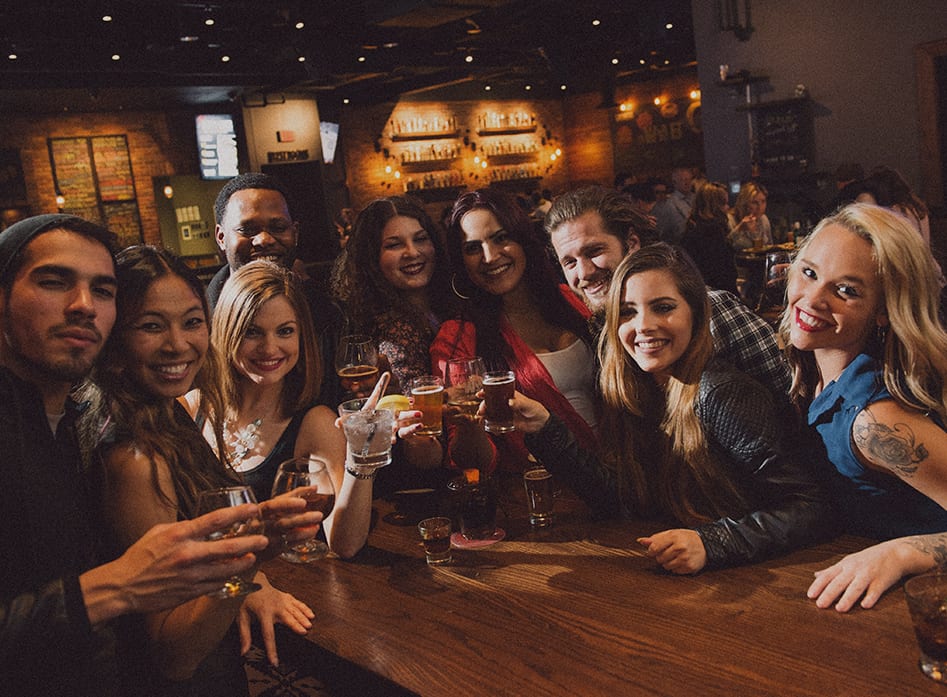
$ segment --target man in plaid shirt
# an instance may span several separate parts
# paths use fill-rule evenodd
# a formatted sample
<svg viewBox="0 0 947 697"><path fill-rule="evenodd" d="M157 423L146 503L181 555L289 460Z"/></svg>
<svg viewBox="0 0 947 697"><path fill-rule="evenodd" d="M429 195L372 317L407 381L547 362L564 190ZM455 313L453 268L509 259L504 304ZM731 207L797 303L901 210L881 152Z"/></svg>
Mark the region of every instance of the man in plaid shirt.
<svg viewBox="0 0 947 697"><path fill-rule="evenodd" d="M556 199L545 219L545 227L569 287L597 314L603 312L612 275L624 256L658 240L654 225L636 210L630 200L618 192L602 187L593 186L566 193ZM750 311L732 293L708 289L712 309L710 328L717 354L770 389L779 400L785 399L790 385L790 370L777 345L774 331L764 320Z"/></svg>

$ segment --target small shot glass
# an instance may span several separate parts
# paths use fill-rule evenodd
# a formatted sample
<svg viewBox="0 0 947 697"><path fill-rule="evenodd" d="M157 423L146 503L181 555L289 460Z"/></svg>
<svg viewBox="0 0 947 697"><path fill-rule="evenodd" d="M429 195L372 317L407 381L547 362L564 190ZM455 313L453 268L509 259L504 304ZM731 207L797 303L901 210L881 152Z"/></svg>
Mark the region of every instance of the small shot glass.
<svg viewBox="0 0 947 697"><path fill-rule="evenodd" d="M427 565L434 566L448 564L451 560L451 535L452 529L450 517L433 517L422 520L418 525L419 533L424 546Z"/></svg>

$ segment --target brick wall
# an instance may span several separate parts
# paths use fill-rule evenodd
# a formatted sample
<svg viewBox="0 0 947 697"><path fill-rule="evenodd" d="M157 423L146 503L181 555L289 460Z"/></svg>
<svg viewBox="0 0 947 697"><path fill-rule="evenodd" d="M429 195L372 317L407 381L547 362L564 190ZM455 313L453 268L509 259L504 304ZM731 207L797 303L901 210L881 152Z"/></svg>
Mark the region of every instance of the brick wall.
<svg viewBox="0 0 947 697"><path fill-rule="evenodd" d="M340 148L344 153L350 199L356 211L375 198L404 193L407 181L417 185L426 177L469 189L475 189L490 183L492 173L524 172L538 174L542 181L528 180L517 186L516 180L501 184L515 191L548 188L554 192L565 190L569 182L561 102L545 100L485 100L472 101L437 101L425 102L403 101L365 108L353 108L342 115L340 130ZM398 139L398 130L408 130L412 125L421 128L421 119L427 120L427 131L456 132L457 137L426 140ZM514 130L517 124L509 115L521 115L519 125L535 124L535 132L481 135L489 127L482 119L483 115L506 116L493 130ZM427 197L427 210L437 219L441 211L453 201L452 191L420 192ZM445 157L436 163L402 163L402 155L409 156L414 150L430 157L432 147ZM483 168L474 158L485 154L489 167ZM556 149L561 151L553 160Z"/></svg>
<svg viewBox="0 0 947 697"><path fill-rule="evenodd" d="M127 138L144 240L148 244L160 244L161 239L152 188L152 177L197 172L197 157L193 112L124 112L35 115L5 115L0 122L0 148L15 148L19 150L26 184L28 203L33 214L57 211L54 183L46 138L124 134Z"/></svg>

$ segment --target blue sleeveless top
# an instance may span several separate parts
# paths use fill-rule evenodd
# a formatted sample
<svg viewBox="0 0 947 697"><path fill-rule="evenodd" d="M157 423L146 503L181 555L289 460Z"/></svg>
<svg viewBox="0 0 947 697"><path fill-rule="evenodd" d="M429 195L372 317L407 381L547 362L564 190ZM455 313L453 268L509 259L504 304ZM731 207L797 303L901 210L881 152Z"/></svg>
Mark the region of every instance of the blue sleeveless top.
<svg viewBox="0 0 947 697"><path fill-rule="evenodd" d="M829 458L837 473L832 482L836 501L850 533L883 539L912 535L947 531L947 510L894 475L866 468L859 462L852 443L852 429L856 416L869 405L893 397L884 385L881 365L867 354L860 354L850 363L836 380L830 383L813 401L808 410L808 423L818 431L824 443ZM943 429L943 425L935 418L935 423Z"/></svg>
<svg viewBox="0 0 947 697"><path fill-rule="evenodd" d="M277 442L266 458L254 468L239 473L247 485L251 486L258 501L263 501L270 498L273 484L279 465L283 462L293 457L295 445L302 422L308 410L302 409L294 415Z"/></svg>

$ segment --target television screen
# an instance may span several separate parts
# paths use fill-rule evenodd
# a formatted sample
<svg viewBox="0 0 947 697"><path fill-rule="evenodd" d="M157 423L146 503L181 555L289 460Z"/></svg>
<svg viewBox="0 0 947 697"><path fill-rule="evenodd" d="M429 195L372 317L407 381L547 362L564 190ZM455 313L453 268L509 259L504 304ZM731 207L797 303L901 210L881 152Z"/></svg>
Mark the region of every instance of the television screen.
<svg viewBox="0 0 947 697"><path fill-rule="evenodd" d="M339 128L339 124L325 121L320 121L320 128L323 156L323 161L327 164L333 164L338 138Z"/></svg>
<svg viewBox="0 0 947 697"><path fill-rule="evenodd" d="M196 116L196 125L201 175L202 179L229 179L238 175L238 158L235 129L232 116L228 114L207 114Z"/></svg>

